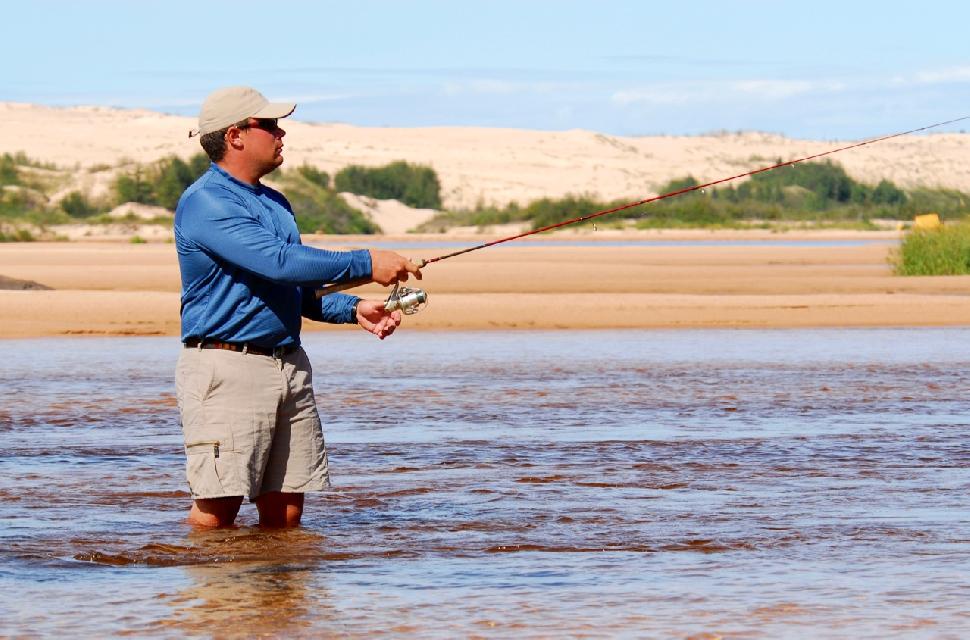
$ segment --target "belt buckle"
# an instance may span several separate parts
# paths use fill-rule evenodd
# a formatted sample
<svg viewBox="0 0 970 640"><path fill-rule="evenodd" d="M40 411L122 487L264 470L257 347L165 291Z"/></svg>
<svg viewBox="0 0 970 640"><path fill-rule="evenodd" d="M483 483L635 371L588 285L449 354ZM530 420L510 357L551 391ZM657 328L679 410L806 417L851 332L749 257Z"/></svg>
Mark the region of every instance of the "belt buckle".
<svg viewBox="0 0 970 640"><path fill-rule="evenodd" d="M272 357L276 359L282 359L286 352L286 347L284 346L273 347L272 353Z"/></svg>

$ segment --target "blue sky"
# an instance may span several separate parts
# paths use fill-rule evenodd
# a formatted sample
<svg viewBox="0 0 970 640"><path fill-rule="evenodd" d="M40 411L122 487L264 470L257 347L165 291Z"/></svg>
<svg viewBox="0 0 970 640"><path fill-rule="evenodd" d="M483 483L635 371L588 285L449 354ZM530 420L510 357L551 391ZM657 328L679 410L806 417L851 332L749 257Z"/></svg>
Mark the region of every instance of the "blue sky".
<svg viewBox="0 0 970 640"><path fill-rule="evenodd" d="M0 29L4 66L0 76L0 100L57 105L88 104L143 108L194 116L208 91L227 84L253 84L271 98L298 101L297 119L371 126L477 126L561 130L580 128L620 135L693 134L719 130L757 130L818 139L857 139L904 130L970 114L970 2L745 1L641 2L614 0L452 1L428 0L259 3L169 0L58 2L34 0L5 4Z"/></svg>

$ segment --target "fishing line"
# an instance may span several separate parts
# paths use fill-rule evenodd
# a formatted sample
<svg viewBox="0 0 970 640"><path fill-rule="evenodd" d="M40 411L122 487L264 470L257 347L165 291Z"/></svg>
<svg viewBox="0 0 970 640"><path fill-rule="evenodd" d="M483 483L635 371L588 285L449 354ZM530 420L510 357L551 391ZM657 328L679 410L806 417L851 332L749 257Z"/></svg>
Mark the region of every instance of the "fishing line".
<svg viewBox="0 0 970 640"><path fill-rule="evenodd" d="M515 240L600 217L639 206L726 183L742 178L831 155L851 149L857 148L967 120L970 115L957 118L905 131L870 139L803 157L779 163L705 183L677 190L588 214L507 237L483 243L450 253L427 259L415 261L419 268L454 257ZM423 291L404 288L399 291L397 287L387 302L388 307L400 308L408 313L410 309L417 309L428 301ZM371 281L368 276L343 283L329 285L317 290L318 297L362 285ZM406 296L420 293L423 297L420 302L404 306L393 306L409 299Z"/></svg>
<svg viewBox="0 0 970 640"><path fill-rule="evenodd" d="M503 243L589 220L642 205L733 181L742 178L830 155L851 149L868 145L970 119L970 115L906 131L871 139L815 154L765 167L702 184L689 187L567 220L504 238L487 242L451 253L421 261L420 266L426 265Z"/></svg>

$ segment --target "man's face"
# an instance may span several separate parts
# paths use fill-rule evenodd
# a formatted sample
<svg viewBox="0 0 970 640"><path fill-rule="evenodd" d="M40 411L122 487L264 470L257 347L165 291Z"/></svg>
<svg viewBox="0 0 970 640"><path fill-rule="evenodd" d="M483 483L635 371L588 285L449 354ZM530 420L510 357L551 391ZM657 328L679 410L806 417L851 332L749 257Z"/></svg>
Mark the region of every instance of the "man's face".
<svg viewBox="0 0 970 640"><path fill-rule="evenodd" d="M279 127L277 119L249 118L247 127L240 132L244 140L246 154L253 164L259 167L263 175L270 173L283 163L282 149L283 145L282 139L286 132Z"/></svg>

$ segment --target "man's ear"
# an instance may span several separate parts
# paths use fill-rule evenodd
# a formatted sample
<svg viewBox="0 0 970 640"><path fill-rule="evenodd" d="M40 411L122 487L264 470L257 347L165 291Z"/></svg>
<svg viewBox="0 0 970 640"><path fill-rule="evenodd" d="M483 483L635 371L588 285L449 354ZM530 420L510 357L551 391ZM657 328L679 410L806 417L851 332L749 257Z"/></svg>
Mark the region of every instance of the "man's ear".
<svg viewBox="0 0 970 640"><path fill-rule="evenodd" d="M239 150L243 148L244 144L241 135L242 129L233 126L228 129L226 136L227 144L233 148Z"/></svg>

